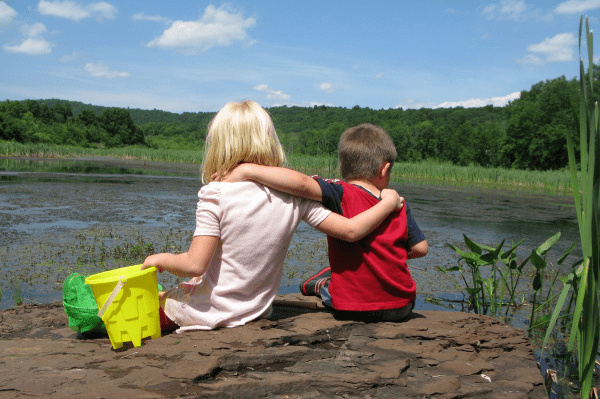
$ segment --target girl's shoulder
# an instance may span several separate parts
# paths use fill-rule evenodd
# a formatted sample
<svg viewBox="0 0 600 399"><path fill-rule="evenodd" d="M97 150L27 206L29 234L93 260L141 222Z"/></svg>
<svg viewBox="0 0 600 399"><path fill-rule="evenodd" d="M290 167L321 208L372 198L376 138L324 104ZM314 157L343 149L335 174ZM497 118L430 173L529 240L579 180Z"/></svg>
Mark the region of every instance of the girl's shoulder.
<svg viewBox="0 0 600 399"><path fill-rule="evenodd" d="M254 194L259 194L264 193L269 190L267 187L255 182L249 181L244 181L242 182L211 182L201 187L198 195L201 197L223 196L238 195L250 196Z"/></svg>

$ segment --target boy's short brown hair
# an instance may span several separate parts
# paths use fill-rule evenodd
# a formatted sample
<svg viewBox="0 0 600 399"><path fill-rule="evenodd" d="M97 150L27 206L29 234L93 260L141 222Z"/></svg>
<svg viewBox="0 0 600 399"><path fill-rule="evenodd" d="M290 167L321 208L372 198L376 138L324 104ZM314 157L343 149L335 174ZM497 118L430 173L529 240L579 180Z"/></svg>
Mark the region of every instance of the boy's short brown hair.
<svg viewBox="0 0 600 399"><path fill-rule="evenodd" d="M349 128L342 133L338 146L338 158L340 171L344 180L360 178L365 178L369 179L376 176L382 163L388 162L393 166L397 153L395 146L390 136L384 129L379 126L371 124L363 124Z"/></svg>

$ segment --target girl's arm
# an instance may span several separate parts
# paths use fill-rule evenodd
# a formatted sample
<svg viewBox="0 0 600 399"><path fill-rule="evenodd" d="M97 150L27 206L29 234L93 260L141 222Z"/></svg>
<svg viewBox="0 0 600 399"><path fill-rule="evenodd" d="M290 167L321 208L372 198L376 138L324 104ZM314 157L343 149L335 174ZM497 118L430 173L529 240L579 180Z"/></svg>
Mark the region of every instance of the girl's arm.
<svg viewBox="0 0 600 399"><path fill-rule="evenodd" d="M181 277L194 277L203 275L206 271L210 263L219 242L219 237L215 236L194 236L187 252L179 254L161 253L149 256L145 260L142 266L143 269L153 266L157 267L161 273L164 270Z"/></svg>
<svg viewBox="0 0 600 399"><path fill-rule="evenodd" d="M321 202L322 200L322 192L319 183L314 179L302 173L286 168L260 165L248 163L242 163L230 171L226 172L220 176L213 176L213 180L219 180L225 182L253 181L285 193Z"/></svg>
<svg viewBox="0 0 600 399"><path fill-rule="evenodd" d="M398 195L396 191L391 189L384 189L381 193L382 200L377 204L365 211L349 219L333 212L315 228L330 236L347 241L352 242L358 241L373 231L392 211L402 208L404 199Z"/></svg>

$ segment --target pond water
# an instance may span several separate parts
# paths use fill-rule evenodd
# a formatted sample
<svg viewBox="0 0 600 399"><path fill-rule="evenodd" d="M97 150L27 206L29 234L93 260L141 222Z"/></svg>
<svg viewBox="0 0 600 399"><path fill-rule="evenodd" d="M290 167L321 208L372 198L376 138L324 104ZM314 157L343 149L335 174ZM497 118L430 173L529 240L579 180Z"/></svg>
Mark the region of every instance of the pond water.
<svg viewBox="0 0 600 399"><path fill-rule="evenodd" d="M14 305L14 295L20 295L25 302L46 302L61 300L62 280L74 270L89 275L103 270L142 262L147 254L160 251L187 250L194 227L194 215L200 183L197 177L198 165L132 161L101 158L86 158L66 161L0 159L0 268L2 272L0 310ZM526 258L532 250L558 231L563 235L549 254L550 270L555 270L556 261L571 244L578 241L578 231L572 197L480 188L460 188L442 185L393 181L390 185L406 198L416 220L428 239L430 250L426 257L409 262L418 290L417 309L462 309L457 302L462 298L448 277L437 270L437 265L446 268L457 264L457 255L445 244L449 243L465 250L463 234L478 243L494 246L506 239L507 244L525 239L517 251L519 258ZM281 293L296 292L301 281L327 264L326 237L302 223L295 233L284 267ZM522 278L519 290L526 300L530 301L532 276ZM159 276L161 284L168 286L179 281L166 273ZM581 257L581 250L577 248L569 258L573 261ZM560 274L568 273L572 262L566 261ZM523 316L512 321L517 325L526 319L526 308Z"/></svg>

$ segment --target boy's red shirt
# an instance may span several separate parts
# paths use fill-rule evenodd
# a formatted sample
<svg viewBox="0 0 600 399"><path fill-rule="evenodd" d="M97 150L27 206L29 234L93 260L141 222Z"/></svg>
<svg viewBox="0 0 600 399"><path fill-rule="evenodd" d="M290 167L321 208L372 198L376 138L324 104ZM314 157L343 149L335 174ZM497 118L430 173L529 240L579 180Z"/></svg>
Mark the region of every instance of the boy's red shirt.
<svg viewBox="0 0 600 399"><path fill-rule="evenodd" d="M368 311L401 308L409 304L416 296L416 285L406 264L408 235L406 206L399 211L395 211L374 231L358 242L352 243L328 237L329 255L332 277L329 289L332 299L334 309L352 311ZM335 208L331 202L341 205L341 215L350 218L368 209L380 201L369 192L357 186L340 181L328 181L317 179L323 190L323 202L327 207Z"/></svg>

